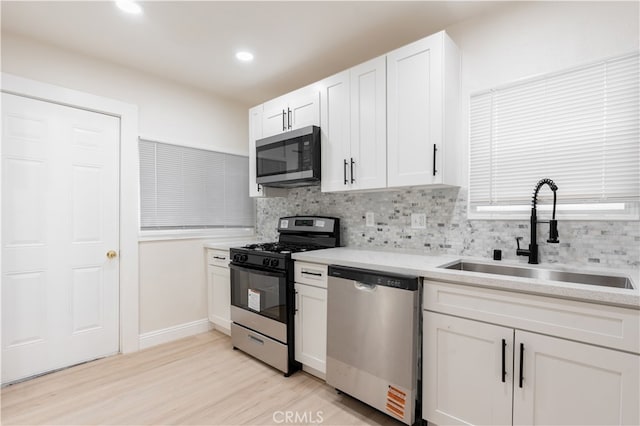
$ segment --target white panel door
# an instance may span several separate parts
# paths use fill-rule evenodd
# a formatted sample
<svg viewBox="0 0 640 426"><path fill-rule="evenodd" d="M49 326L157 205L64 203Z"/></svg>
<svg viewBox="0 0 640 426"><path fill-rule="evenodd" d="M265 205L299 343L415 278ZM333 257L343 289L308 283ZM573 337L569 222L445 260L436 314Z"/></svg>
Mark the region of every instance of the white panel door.
<svg viewBox="0 0 640 426"><path fill-rule="evenodd" d="M326 344L327 334L327 289L295 283L296 295L295 338L295 359L303 364L308 366L322 373L326 373L326 356L327 348Z"/></svg>
<svg viewBox="0 0 640 426"><path fill-rule="evenodd" d="M423 418L429 422L441 425L510 425L512 420L513 364L513 329L425 311L423 317Z"/></svg>
<svg viewBox="0 0 640 426"><path fill-rule="evenodd" d="M262 134L261 138L265 138L271 136L282 133L288 130L288 120L287 113L288 105L285 95L266 102L263 104L262 125Z"/></svg>
<svg viewBox="0 0 640 426"><path fill-rule="evenodd" d="M514 425L640 425L640 385L640 356L589 345L516 330L513 418ZM519 373L522 353L522 373ZM522 385L519 381L522 374Z"/></svg>
<svg viewBox="0 0 640 426"><path fill-rule="evenodd" d="M118 352L119 347L118 316L118 257L110 259L105 255L111 250L118 251L119 118L12 95L2 93L2 383L9 382Z"/></svg>
<svg viewBox="0 0 640 426"><path fill-rule="evenodd" d="M386 187L387 175L386 92L386 57L382 56L354 67L350 69L351 91L351 156L354 164L350 166L352 189L373 189Z"/></svg>
<svg viewBox="0 0 640 426"><path fill-rule="evenodd" d="M348 162L350 157L350 106L349 71L345 71L321 81L321 140L322 148L321 153L322 157L321 166L322 170L321 187L322 192L343 191L350 189L349 170Z"/></svg>
<svg viewBox="0 0 640 426"><path fill-rule="evenodd" d="M387 71L388 167L388 187L435 184L441 182L441 176L434 167L434 145L438 149L442 141L443 121L443 33L439 33L391 52L387 56Z"/></svg>
<svg viewBox="0 0 640 426"><path fill-rule="evenodd" d="M315 87L306 87L293 92L287 96L288 102L288 120L289 130L293 130L312 125L318 126L320 123L320 96L319 91Z"/></svg>

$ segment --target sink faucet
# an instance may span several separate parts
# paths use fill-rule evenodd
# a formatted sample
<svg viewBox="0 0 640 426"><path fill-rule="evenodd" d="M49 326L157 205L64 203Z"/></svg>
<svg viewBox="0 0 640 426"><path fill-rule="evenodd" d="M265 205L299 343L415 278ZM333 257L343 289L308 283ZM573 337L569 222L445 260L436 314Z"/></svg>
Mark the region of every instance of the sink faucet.
<svg viewBox="0 0 640 426"><path fill-rule="evenodd" d="M521 237L516 237L517 247L516 255L521 256L528 256L529 260L528 261L529 264L538 264L537 226L538 223L549 223L550 227L548 243L559 243L558 237L557 222L555 218L556 208L556 197L557 185L550 179L546 178L540 180L535 187L532 199L532 204L530 222L530 240L529 249L520 249L520 243ZM549 222L545 221L538 222L537 217L537 209L536 209L538 193L543 185L548 185L553 192L553 207L552 218Z"/></svg>

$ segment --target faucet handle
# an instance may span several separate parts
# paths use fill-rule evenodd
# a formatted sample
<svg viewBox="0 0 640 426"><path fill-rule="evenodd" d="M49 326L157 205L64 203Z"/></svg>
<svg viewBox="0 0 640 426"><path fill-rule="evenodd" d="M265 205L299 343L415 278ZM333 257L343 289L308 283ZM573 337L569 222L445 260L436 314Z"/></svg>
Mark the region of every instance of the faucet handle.
<svg viewBox="0 0 640 426"><path fill-rule="evenodd" d="M520 250L520 240L524 239L522 238L524 237L516 237L517 249L518 250Z"/></svg>
<svg viewBox="0 0 640 426"><path fill-rule="evenodd" d="M523 237L516 237L517 248L516 253L517 256L529 256L530 254L530 250L528 249L521 249L519 244Z"/></svg>
<svg viewBox="0 0 640 426"><path fill-rule="evenodd" d="M547 240L548 243L559 243L558 237L557 220L553 219L552 218L549 222L550 228L549 233L549 237Z"/></svg>

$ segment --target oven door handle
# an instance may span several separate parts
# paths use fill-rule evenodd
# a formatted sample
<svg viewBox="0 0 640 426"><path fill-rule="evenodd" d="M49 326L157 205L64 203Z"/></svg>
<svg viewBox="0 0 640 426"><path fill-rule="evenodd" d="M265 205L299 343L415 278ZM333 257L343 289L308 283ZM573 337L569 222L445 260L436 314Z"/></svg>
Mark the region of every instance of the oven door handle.
<svg viewBox="0 0 640 426"><path fill-rule="evenodd" d="M230 263L229 266L232 269L245 272L257 274L266 276L277 277L286 277L286 271L278 272L270 271L262 269L242 266L232 263Z"/></svg>

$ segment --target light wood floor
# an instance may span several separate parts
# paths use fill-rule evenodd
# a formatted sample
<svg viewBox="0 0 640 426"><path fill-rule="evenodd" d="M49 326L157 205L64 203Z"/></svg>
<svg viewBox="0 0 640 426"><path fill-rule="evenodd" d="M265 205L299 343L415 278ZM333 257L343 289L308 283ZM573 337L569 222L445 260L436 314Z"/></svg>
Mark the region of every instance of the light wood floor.
<svg viewBox="0 0 640 426"><path fill-rule="evenodd" d="M234 351L227 335L212 331L148 349L133 354L113 356L46 375L2 389L1 414L2 424L93 425L103 424L118 425L257 425L294 424L282 421L287 411L298 414L299 424L348 425L399 425L403 424L348 396L340 395L322 381L304 372L298 372L287 379L277 371L239 351Z"/></svg>

